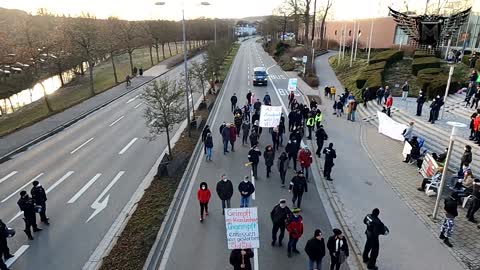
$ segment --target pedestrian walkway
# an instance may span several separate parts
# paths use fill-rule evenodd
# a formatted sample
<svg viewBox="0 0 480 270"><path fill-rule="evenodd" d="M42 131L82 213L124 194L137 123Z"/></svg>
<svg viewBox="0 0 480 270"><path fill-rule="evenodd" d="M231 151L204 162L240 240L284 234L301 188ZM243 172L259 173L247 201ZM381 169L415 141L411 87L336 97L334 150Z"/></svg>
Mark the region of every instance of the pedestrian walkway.
<svg viewBox="0 0 480 270"><path fill-rule="evenodd" d="M347 121L346 117L338 118L332 115L332 101L324 99L321 108L324 113L324 121L329 137L329 142L333 142L338 156L332 173L334 181L327 184L331 191L345 221L352 233L357 246L362 250L365 241L363 217L375 207L381 208L380 218L390 229L390 235L380 238L380 251L378 266L383 269L465 269L441 242L436 239L436 235L432 234L430 228L425 225L421 217L406 204L405 197L399 195L377 167L375 162L363 146L366 144L360 135L364 132L376 133L374 127L358 121L354 123ZM330 53L317 58L315 64L320 81L320 85L334 85L337 89L337 93L343 93L343 88L328 63L328 58L334 54ZM398 158L397 164L384 164L384 170L391 172L396 172L398 166L404 165L401 161L401 151L397 152L384 155L387 160ZM402 145L385 137L379 135L370 140L388 149L390 145ZM406 178L406 181L419 182L419 177L415 168L411 167L417 178ZM382 147L378 146L372 153L376 156L383 152ZM313 90L304 94L319 93ZM414 188L411 193L419 192ZM357 115L357 121L361 119ZM400 173L398 177L403 177Z"/></svg>
<svg viewBox="0 0 480 270"><path fill-rule="evenodd" d="M132 81L132 86L127 88L124 83L118 85L93 97L86 100L81 103L27 127L13 133L0 138L0 157L5 155L12 151L41 136L48 133L61 126L71 121L77 117L90 111L135 89L163 73L167 71L168 63L175 61L177 57L182 57L181 55L169 58L161 62L155 66L144 72L144 76L134 78Z"/></svg>

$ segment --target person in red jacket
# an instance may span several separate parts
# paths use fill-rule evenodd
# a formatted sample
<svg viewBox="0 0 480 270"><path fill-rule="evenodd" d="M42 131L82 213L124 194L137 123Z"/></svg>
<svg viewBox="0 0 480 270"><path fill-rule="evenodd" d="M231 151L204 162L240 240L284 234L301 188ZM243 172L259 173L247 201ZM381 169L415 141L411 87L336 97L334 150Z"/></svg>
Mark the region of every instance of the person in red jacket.
<svg viewBox="0 0 480 270"><path fill-rule="evenodd" d="M200 214L201 212L200 222L203 222L204 212L208 217L208 203L210 199L211 195L211 193L206 182L202 182L201 181L199 190L197 192L197 198L200 204Z"/></svg>
<svg viewBox="0 0 480 270"><path fill-rule="evenodd" d="M387 99L385 104L387 109L386 112L386 113L390 118L391 114L390 114L391 112L391 108L393 104L393 98L391 94L390 94Z"/></svg>
<svg viewBox="0 0 480 270"><path fill-rule="evenodd" d="M231 146L231 151L234 152L235 152L234 149L234 144L236 140L237 136L237 134L235 126L232 124L230 124L231 128L230 129L230 134L229 138Z"/></svg>
<svg viewBox="0 0 480 270"><path fill-rule="evenodd" d="M475 132L475 138L474 140L478 142L479 140L480 142L480 133L479 129L480 125L480 114L478 115L477 115L473 121L473 128Z"/></svg>
<svg viewBox="0 0 480 270"><path fill-rule="evenodd" d="M292 212L294 214L290 218L287 223L287 230L289 233L289 238L287 252L288 250L288 257L292 257L292 252L298 254L300 253L297 249L296 245L303 233L303 219L301 215L300 216L301 209L297 208L294 208Z"/></svg>
<svg viewBox="0 0 480 270"><path fill-rule="evenodd" d="M309 173L308 173L310 166L312 162L312 155L308 147L306 146L299 151L297 160L300 162L301 169L304 174L306 179L308 180L308 177Z"/></svg>

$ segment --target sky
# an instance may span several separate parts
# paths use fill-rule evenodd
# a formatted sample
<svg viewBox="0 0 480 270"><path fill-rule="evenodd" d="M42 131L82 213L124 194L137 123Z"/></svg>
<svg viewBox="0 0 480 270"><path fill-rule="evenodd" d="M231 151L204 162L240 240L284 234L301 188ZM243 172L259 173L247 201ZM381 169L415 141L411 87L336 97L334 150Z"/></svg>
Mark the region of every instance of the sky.
<svg viewBox="0 0 480 270"><path fill-rule="evenodd" d="M163 0L134 0L135 1L120 0L78 0L74 1L70 0L0 0L0 7L20 9L35 14L39 8L45 8L53 13L77 16L83 12L87 12L93 14L99 18L106 18L110 16L115 16L123 19L132 20L159 19L170 19L177 20L181 19L181 15L182 5L185 9L185 18L205 17L214 18L240 18L254 16L271 15L273 9L282 4L285 0L209 0L210 6L200 6L200 0L164 0L165 5L161 6L155 6L154 2ZM391 5L395 6L395 2L404 2L400 0L333 0L332 14L336 20L368 18L388 15L387 5ZM318 6L321 6L326 0L317 0Z"/></svg>

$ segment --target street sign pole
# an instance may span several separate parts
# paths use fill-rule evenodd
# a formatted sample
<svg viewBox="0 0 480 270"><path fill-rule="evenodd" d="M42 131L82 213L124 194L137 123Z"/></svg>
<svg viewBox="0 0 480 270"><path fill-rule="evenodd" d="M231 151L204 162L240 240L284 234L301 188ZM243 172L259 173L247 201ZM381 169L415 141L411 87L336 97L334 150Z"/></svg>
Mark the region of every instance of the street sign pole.
<svg viewBox="0 0 480 270"><path fill-rule="evenodd" d="M454 70L454 65L450 66L449 75L445 92L444 99L444 106L443 104L441 119L443 119L443 117L446 105L446 102L448 94L451 81L451 78L453 74Z"/></svg>

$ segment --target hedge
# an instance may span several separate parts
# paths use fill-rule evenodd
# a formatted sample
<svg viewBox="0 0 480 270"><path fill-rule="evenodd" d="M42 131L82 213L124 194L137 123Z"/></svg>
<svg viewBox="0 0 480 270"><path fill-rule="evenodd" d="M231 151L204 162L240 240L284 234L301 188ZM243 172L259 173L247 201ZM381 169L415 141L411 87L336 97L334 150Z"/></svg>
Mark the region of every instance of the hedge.
<svg viewBox="0 0 480 270"><path fill-rule="evenodd" d="M413 57L415 59L417 58L432 57L432 55L427 53L426 51L415 51Z"/></svg>
<svg viewBox="0 0 480 270"><path fill-rule="evenodd" d="M438 95L443 96L445 92L448 80L448 74L444 73L440 73L438 74L419 74L417 77L417 83L421 88L426 90L426 94L428 99L432 99ZM449 91L449 93L455 93L460 87L460 83L455 81L451 81Z"/></svg>
<svg viewBox="0 0 480 270"><path fill-rule="evenodd" d="M412 72L416 77L420 70L428 68L440 68L440 59L433 57L425 57L423 58L417 58L413 60L412 67Z"/></svg>
<svg viewBox="0 0 480 270"><path fill-rule="evenodd" d="M367 87L370 89L374 89L378 88L382 86L383 76L383 70L375 70L371 71L366 71L357 77L356 81L356 85L358 89L361 89Z"/></svg>
<svg viewBox="0 0 480 270"><path fill-rule="evenodd" d="M393 63L403 59L404 52L403 51L393 50L388 50L377 53L372 59L370 59L369 63L370 65L381 62L386 61L386 66L390 65Z"/></svg>
<svg viewBox="0 0 480 270"><path fill-rule="evenodd" d="M442 72L442 69L440 68L426 68L424 69L423 69L419 71L418 70L417 76L420 76L422 74L438 74Z"/></svg>
<svg viewBox="0 0 480 270"><path fill-rule="evenodd" d="M366 69L364 70L367 71L380 70L384 70L387 62L385 61L381 61L383 62L380 62L373 64L368 65Z"/></svg>

